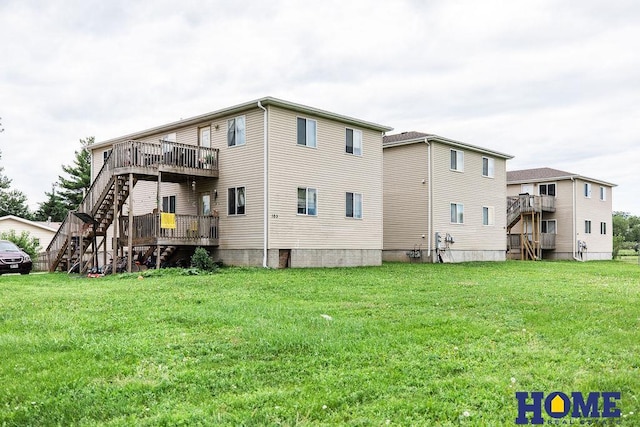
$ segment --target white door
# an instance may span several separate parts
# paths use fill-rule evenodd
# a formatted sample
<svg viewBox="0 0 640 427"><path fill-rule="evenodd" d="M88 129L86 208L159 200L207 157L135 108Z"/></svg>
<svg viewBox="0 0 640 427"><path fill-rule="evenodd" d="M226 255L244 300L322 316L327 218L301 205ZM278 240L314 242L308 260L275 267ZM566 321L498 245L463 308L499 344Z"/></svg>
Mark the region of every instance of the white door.
<svg viewBox="0 0 640 427"><path fill-rule="evenodd" d="M535 194L534 193L534 185L532 184L522 184L521 187L521 194L527 193L531 195Z"/></svg>

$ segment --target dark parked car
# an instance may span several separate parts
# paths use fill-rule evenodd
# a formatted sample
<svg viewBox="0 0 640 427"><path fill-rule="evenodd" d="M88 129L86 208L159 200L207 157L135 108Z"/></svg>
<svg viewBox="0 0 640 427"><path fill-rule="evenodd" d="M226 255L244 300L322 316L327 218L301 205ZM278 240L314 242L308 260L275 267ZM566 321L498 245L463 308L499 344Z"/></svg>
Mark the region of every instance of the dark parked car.
<svg viewBox="0 0 640 427"><path fill-rule="evenodd" d="M29 274L32 268L32 261L30 256L13 243L10 241L0 240L0 275L6 273L12 273Z"/></svg>

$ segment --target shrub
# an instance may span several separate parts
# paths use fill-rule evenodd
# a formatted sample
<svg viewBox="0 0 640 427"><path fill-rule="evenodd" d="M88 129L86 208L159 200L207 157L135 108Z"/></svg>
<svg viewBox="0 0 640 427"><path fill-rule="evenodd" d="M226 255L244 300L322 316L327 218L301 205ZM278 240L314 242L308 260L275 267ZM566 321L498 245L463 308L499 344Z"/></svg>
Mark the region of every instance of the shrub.
<svg viewBox="0 0 640 427"><path fill-rule="evenodd" d="M210 256L207 250L201 247L197 247L194 253L191 258L191 266L200 270L207 271L213 271L217 269L217 266Z"/></svg>
<svg viewBox="0 0 640 427"><path fill-rule="evenodd" d="M14 229L9 231L0 233L0 240L8 240L12 242L22 249L33 259L37 258L37 254L40 247L38 239L34 237L31 237L29 231L23 231L18 236Z"/></svg>

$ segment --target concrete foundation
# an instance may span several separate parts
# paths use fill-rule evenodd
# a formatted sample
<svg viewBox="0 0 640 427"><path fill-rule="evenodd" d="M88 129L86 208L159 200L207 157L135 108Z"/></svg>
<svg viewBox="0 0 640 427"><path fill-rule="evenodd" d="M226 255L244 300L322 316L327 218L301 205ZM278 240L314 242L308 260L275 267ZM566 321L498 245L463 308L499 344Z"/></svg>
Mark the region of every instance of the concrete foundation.
<svg viewBox="0 0 640 427"><path fill-rule="evenodd" d="M443 255L443 261L447 263L486 261L505 261L506 257L506 251L486 250L447 250ZM382 253L382 260L388 262L413 262L432 263L437 262L437 257L435 251L431 251L430 257L427 250L416 251L408 249L406 250L384 250Z"/></svg>
<svg viewBox="0 0 640 427"><path fill-rule="evenodd" d="M380 250L353 249L270 249L268 252L267 263L270 268L279 268L290 267L294 268L370 266L381 265L382 257ZM244 266L263 266L263 249L243 249L239 250L217 249L211 254L214 260L221 260L225 265Z"/></svg>

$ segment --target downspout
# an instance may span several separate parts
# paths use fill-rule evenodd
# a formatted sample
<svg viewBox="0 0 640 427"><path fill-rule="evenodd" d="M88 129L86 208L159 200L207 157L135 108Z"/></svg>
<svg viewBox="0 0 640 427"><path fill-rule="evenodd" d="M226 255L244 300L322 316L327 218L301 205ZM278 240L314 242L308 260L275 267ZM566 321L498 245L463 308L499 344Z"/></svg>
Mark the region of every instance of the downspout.
<svg viewBox="0 0 640 427"><path fill-rule="evenodd" d="M575 178L571 176L572 186L572 253L573 259L577 261L582 261L577 257L576 240L576 183Z"/></svg>
<svg viewBox="0 0 640 427"><path fill-rule="evenodd" d="M263 194L264 204L263 208L264 212L263 225L263 268L268 268L268 201L269 203L268 193L268 136L267 132L268 128L268 112L266 108L262 106L261 101L258 101L257 106L264 111L263 118L264 127L263 132L263 179L264 185Z"/></svg>
<svg viewBox="0 0 640 427"><path fill-rule="evenodd" d="M431 254L432 232L433 211L432 208L432 170L431 145L427 138L425 138L425 142L427 145L428 180L428 207L427 240L428 249L427 252L427 257L431 262Z"/></svg>

